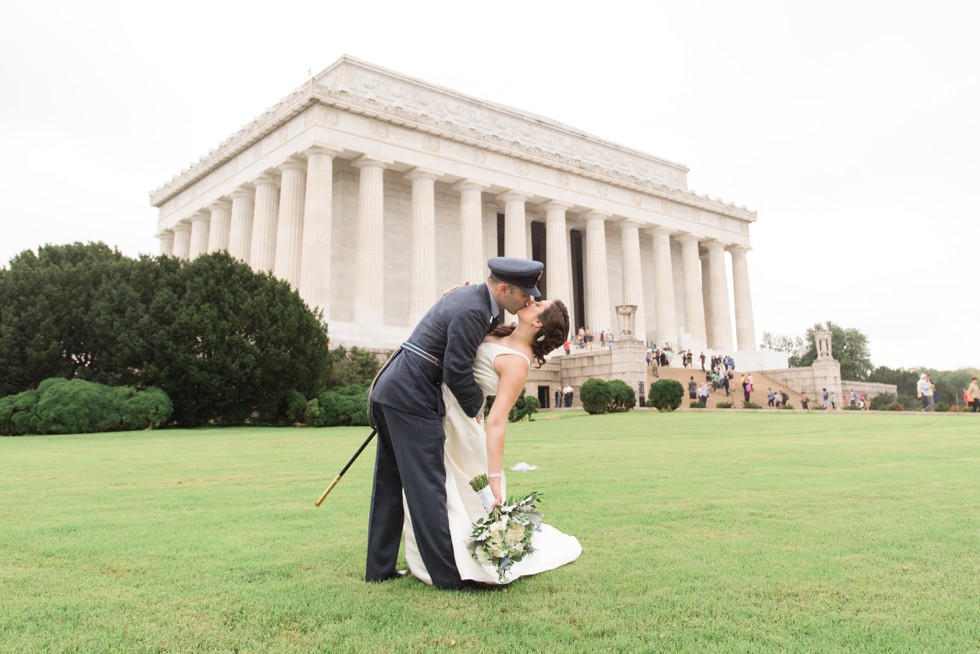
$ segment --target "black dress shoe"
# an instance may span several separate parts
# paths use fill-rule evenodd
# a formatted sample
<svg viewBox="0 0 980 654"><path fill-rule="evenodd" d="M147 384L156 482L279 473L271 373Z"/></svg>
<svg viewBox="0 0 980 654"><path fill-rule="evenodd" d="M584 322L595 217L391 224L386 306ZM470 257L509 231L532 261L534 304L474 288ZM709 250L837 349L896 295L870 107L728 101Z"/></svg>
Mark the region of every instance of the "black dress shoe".
<svg viewBox="0 0 980 654"><path fill-rule="evenodd" d="M374 579L366 579L370 583L374 583L381 582L393 579L397 579L409 576L409 570L399 570L387 576Z"/></svg>
<svg viewBox="0 0 980 654"><path fill-rule="evenodd" d="M501 585L485 584L472 581L466 581L463 586L458 589L459 591L467 593L482 593L499 591L507 587Z"/></svg>

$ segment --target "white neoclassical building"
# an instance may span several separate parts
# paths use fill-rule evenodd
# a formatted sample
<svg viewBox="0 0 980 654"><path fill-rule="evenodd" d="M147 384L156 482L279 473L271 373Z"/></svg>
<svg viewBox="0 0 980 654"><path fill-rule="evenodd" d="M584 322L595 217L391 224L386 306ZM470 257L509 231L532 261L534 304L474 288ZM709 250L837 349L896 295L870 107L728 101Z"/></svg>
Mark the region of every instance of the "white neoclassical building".
<svg viewBox="0 0 980 654"><path fill-rule="evenodd" d="M747 262L754 211L687 190L687 167L602 140L548 119L474 98L345 56L268 110L149 196L159 213L156 230L162 253L189 259L218 249L289 282L311 306L322 308L334 344L386 347L397 345L444 289L463 280L483 281L488 257L501 255L533 258L545 262L544 297L565 299L575 328L616 329L616 305L637 305L637 333L650 341L724 353L755 351L755 332Z"/></svg>

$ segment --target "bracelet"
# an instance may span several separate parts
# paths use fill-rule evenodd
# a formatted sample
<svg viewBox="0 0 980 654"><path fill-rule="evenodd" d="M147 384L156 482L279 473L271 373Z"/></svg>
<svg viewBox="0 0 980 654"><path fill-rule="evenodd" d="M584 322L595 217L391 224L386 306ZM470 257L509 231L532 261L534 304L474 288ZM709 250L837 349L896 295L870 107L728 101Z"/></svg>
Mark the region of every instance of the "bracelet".
<svg viewBox="0 0 980 654"><path fill-rule="evenodd" d="M505 477L503 476L505 475L501 472L502 473L488 473L487 475L488 479L501 478Z"/></svg>

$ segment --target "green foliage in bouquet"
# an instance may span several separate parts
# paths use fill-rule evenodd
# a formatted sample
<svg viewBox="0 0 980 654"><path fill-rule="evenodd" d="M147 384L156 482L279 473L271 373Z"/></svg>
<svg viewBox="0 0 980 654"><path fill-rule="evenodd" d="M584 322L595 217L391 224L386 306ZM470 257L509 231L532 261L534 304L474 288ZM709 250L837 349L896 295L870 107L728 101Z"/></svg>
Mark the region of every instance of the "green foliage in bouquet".
<svg viewBox="0 0 980 654"><path fill-rule="evenodd" d="M509 497L504 504L494 508L486 518L481 518L474 523L471 536L467 544L467 548L474 560L481 565L495 567L500 582L505 583L511 566L534 552L532 538L535 531L539 529L544 516L535 506L540 497L539 493L532 493L516 501ZM471 486L475 491L480 477L471 480Z"/></svg>

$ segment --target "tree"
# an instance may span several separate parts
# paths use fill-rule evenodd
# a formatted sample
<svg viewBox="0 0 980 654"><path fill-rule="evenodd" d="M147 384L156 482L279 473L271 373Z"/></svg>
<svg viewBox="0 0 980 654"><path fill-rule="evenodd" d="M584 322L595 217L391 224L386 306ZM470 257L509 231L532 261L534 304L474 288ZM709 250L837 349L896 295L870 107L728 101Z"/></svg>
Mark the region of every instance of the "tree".
<svg viewBox="0 0 980 654"><path fill-rule="evenodd" d="M792 337L784 335L775 335L769 332L763 332L760 349L774 351L780 351L789 353L791 361L801 359L807 349L806 343L802 337Z"/></svg>
<svg viewBox="0 0 980 654"><path fill-rule="evenodd" d="M9 269L0 270L0 396L30 389L48 377L79 378L109 385L158 386L173 400L173 421L185 427L210 423L240 423L255 414L262 420L285 418L290 390L311 398L319 391L327 369L326 327L286 283L258 272L222 253L203 255L190 262L168 257L129 259L104 244L79 244L40 247L36 255L28 250L13 259Z"/></svg>
<svg viewBox="0 0 980 654"><path fill-rule="evenodd" d="M815 332L828 331L832 333L832 355L841 364L841 379L859 381L867 379L873 368L870 358L868 337L857 328L845 328L828 321L824 324L816 323L813 328L808 328L804 338L775 335L767 332L763 333L762 349L789 352L789 367L806 367L812 365L817 357L815 338Z"/></svg>
<svg viewBox="0 0 980 654"><path fill-rule="evenodd" d="M43 380L50 377L83 378L101 381L99 372L126 374L128 367L118 367L112 359L127 357L122 350L132 339L127 335L116 334L113 325L123 325L135 331L130 312L135 304L134 298L129 297L126 279L133 274L134 262L103 244L76 245L42 246L37 253L26 251L12 258L9 269L0 270L0 396L36 387ZM118 309L116 315L102 315L110 306Z"/></svg>

